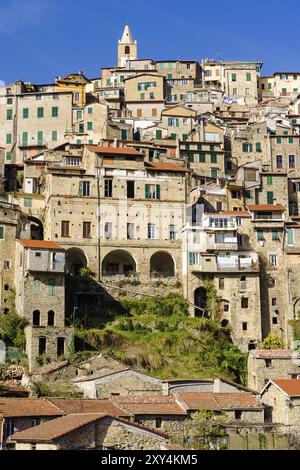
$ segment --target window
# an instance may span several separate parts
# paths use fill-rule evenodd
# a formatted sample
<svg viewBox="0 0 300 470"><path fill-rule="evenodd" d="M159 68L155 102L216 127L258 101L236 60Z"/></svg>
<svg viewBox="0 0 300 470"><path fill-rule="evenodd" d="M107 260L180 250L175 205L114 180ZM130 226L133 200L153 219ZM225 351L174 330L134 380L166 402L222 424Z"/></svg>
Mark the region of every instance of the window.
<svg viewBox="0 0 300 470"><path fill-rule="evenodd" d="M130 46L125 46L125 54L128 55L130 54Z"/></svg>
<svg viewBox="0 0 300 470"><path fill-rule="evenodd" d="M112 239L112 223L110 222L106 222L105 225L105 230L104 228L105 235L105 239Z"/></svg>
<svg viewBox="0 0 300 470"><path fill-rule="evenodd" d="M24 108L23 111L23 119L28 119L29 117L29 110L28 108Z"/></svg>
<svg viewBox="0 0 300 470"><path fill-rule="evenodd" d="M267 204L273 204L274 200L274 193L272 191L268 191L267 194Z"/></svg>
<svg viewBox="0 0 300 470"><path fill-rule="evenodd" d="M273 183L273 177L271 176L267 176L267 185L272 185Z"/></svg>
<svg viewBox="0 0 300 470"><path fill-rule="evenodd" d="M43 98L43 96L41 95L36 95L36 99L37 101L41 101Z"/></svg>
<svg viewBox="0 0 300 470"><path fill-rule="evenodd" d="M91 238L91 222L83 222L83 238Z"/></svg>
<svg viewBox="0 0 300 470"><path fill-rule="evenodd" d="M93 114L93 108L89 107L88 110L88 114Z"/></svg>
<svg viewBox="0 0 300 470"><path fill-rule="evenodd" d="M12 142L12 134L6 134L6 144L11 144Z"/></svg>
<svg viewBox="0 0 300 470"><path fill-rule="evenodd" d="M54 326L55 318L55 314L52 309L51 311L50 309L50 312L48 312L48 326Z"/></svg>
<svg viewBox="0 0 300 470"><path fill-rule="evenodd" d="M294 244L294 229L288 228L287 231L287 243L289 246L293 246Z"/></svg>
<svg viewBox="0 0 300 470"><path fill-rule="evenodd" d="M52 117L54 118L58 117L58 107L52 107Z"/></svg>
<svg viewBox="0 0 300 470"><path fill-rule="evenodd" d="M159 429L162 427L162 418L158 417L157 417L155 421L156 421L156 428Z"/></svg>
<svg viewBox="0 0 300 470"><path fill-rule="evenodd" d="M12 120L13 118L13 111L12 109L8 109L7 112L7 120Z"/></svg>
<svg viewBox="0 0 300 470"><path fill-rule="evenodd" d="M278 323L278 317L277 316L273 316L272 319L272 323L273 325L277 325Z"/></svg>
<svg viewBox="0 0 300 470"><path fill-rule="evenodd" d="M12 105L13 103L13 98L7 98L7 105Z"/></svg>
<svg viewBox="0 0 300 470"><path fill-rule="evenodd" d="M156 229L156 225L154 224L148 224L148 239L155 239Z"/></svg>
<svg viewBox="0 0 300 470"><path fill-rule="evenodd" d="M205 163L206 161L206 157L205 153L201 152L199 156L199 162L201 163Z"/></svg>
<svg viewBox="0 0 300 470"><path fill-rule="evenodd" d="M271 368L272 366L272 360L270 359L265 359L265 364L266 368Z"/></svg>
<svg viewBox="0 0 300 470"><path fill-rule="evenodd" d="M250 95L250 89L249 88L245 88L245 95L248 96Z"/></svg>
<svg viewBox="0 0 300 470"><path fill-rule="evenodd" d="M39 310L36 310L33 312L32 321L33 326L40 326L40 317L41 315Z"/></svg>
<svg viewBox="0 0 300 470"><path fill-rule="evenodd" d="M179 119L177 118L170 118L172 117L168 118L168 126L171 127L179 127Z"/></svg>
<svg viewBox="0 0 300 470"><path fill-rule="evenodd" d="M111 198L113 194L113 180L111 179L105 179L104 182L104 187L105 185L104 192L105 194L103 195L107 198Z"/></svg>
<svg viewBox="0 0 300 470"><path fill-rule="evenodd" d="M5 231L4 226L0 226L0 240L4 240L5 238Z"/></svg>
<svg viewBox="0 0 300 470"><path fill-rule="evenodd" d="M32 207L32 199L26 198L24 200L24 207Z"/></svg>
<svg viewBox="0 0 300 470"><path fill-rule="evenodd" d="M157 108L152 108L152 117L157 117Z"/></svg>
<svg viewBox="0 0 300 470"><path fill-rule="evenodd" d="M79 102L81 98L81 94L79 92L75 92L73 93L74 97L74 101L76 102Z"/></svg>
<svg viewBox="0 0 300 470"><path fill-rule="evenodd" d="M58 93L54 94L53 95L53 100L59 100L60 98Z"/></svg>
<svg viewBox="0 0 300 470"><path fill-rule="evenodd" d="M152 92L150 92L150 99L155 99L155 94Z"/></svg>
<svg viewBox="0 0 300 470"><path fill-rule="evenodd" d="M272 306L275 307L277 306L277 298L272 298Z"/></svg>
<svg viewBox="0 0 300 470"><path fill-rule="evenodd" d="M39 340L39 356L40 356L46 353L46 338L44 337L40 337Z"/></svg>
<svg viewBox="0 0 300 470"><path fill-rule="evenodd" d="M137 109L137 117L142 117L143 116L143 112L142 109Z"/></svg>
<svg viewBox="0 0 300 470"><path fill-rule="evenodd" d="M240 279L240 289L242 290L246 290L247 288L247 283L246 276L242 276Z"/></svg>
<svg viewBox="0 0 300 470"><path fill-rule="evenodd" d="M211 172L211 177L214 178L218 178L218 169L213 169L212 167Z"/></svg>
<svg viewBox="0 0 300 470"><path fill-rule="evenodd" d="M251 81L251 73L246 73L246 81Z"/></svg>
<svg viewBox="0 0 300 470"><path fill-rule="evenodd" d="M236 96L238 93L237 92L237 88L233 88L232 91L232 95Z"/></svg>
<svg viewBox="0 0 300 470"><path fill-rule="evenodd" d="M190 163L191 161L193 163L195 161L194 158L194 154L192 153L188 153L188 158Z"/></svg>
<svg viewBox="0 0 300 470"><path fill-rule="evenodd" d="M9 161L11 160L11 152L7 151L9 152L6 152L6 160Z"/></svg>
<svg viewBox="0 0 300 470"><path fill-rule="evenodd" d="M5 269L11 269L11 261L7 260L6 259L3 263L4 270Z"/></svg>
<svg viewBox="0 0 300 470"><path fill-rule="evenodd" d="M52 131L52 141L54 142L58 140L58 132L56 131Z"/></svg>
<svg viewBox="0 0 300 470"><path fill-rule="evenodd" d="M192 265L200 265L200 253L194 253L190 252L189 255L189 264Z"/></svg>
<svg viewBox="0 0 300 470"><path fill-rule="evenodd" d="M241 301L241 308L245 309L249 309L248 308L249 303L248 298L242 298Z"/></svg>
<svg viewBox="0 0 300 470"><path fill-rule="evenodd" d="M93 129L93 122L87 122L87 129L88 131L92 131Z"/></svg>
<svg viewBox="0 0 300 470"><path fill-rule="evenodd" d="M55 282L53 281L49 281L48 286L48 295L51 296L55 296L56 290Z"/></svg>
<svg viewBox="0 0 300 470"><path fill-rule="evenodd" d="M280 241L279 233L278 230L272 230L272 241Z"/></svg>
<svg viewBox="0 0 300 470"><path fill-rule="evenodd" d="M242 146L243 152L247 153L248 152L252 152L253 150L253 145L250 143L243 143Z"/></svg>
<svg viewBox="0 0 300 470"><path fill-rule="evenodd" d="M295 167L295 155L289 155L289 167L290 169L294 169Z"/></svg>
<svg viewBox="0 0 300 470"><path fill-rule="evenodd" d="M235 410L235 419L237 420L241 420L242 416L242 411L240 410Z"/></svg>
<svg viewBox="0 0 300 470"><path fill-rule="evenodd" d="M247 331L248 329L248 323L247 322L243 322L242 325L242 327L243 331Z"/></svg>
<svg viewBox="0 0 300 470"><path fill-rule="evenodd" d="M140 99L141 101L145 100L145 93L140 93Z"/></svg>
<svg viewBox="0 0 300 470"><path fill-rule="evenodd" d="M42 107L38 107L37 110L37 118L43 118L44 116L44 108Z"/></svg>
<svg viewBox="0 0 300 470"><path fill-rule="evenodd" d="M219 278L219 288L220 290L224 290L225 288L225 278Z"/></svg>
<svg viewBox="0 0 300 470"><path fill-rule="evenodd" d="M81 119L83 114L84 113L80 110L78 110L77 113L77 119Z"/></svg>
<svg viewBox="0 0 300 470"><path fill-rule="evenodd" d="M127 223L127 239L129 239L130 240L135 238L134 233L134 223Z"/></svg>
<svg viewBox="0 0 300 470"><path fill-rule="evenodd" d="M217 201L216 204L216 208L217 212L221 212L223 209L223 205L222 201Z"/></svg>
<svg viewBox="0 0 300 470"><path fill-rule="evenodd" d="M213 153L211 155L211 163L217 163L217 154Z"/></svg>
<svg viewBox="0 0 300 470"><path fill-rule="evenodd" d="M133 199L135 196L135 181L127 181L127 198L129 199Z"/></svg>
<svg viewBox="0 0 300 470"><path fill-rule="evenodd" d="M277 155L276 158L276 165L277 169L282 169L283 167L283 159L282 155Z"/></svg>
<svg viewBox="0 0 300 470"><path fill-rule="evenodd" d="M147 185L149 184L145 185L145 199L155 199L160 200L160 185Z"/></svg>
<svg viewBox="0 0 300 470"><path fill-rule="evenodd" d="M256 143L256 152L261 152L261 143L257 142L259 143Z"/></svg>
<svg viewBox="0 0 300 470"><path fill-rule="evenodd" d="M39 145L43 145L43 131L38 131L37 136L37 144Z"/></svg>
<svg viewBox="0 0 300 470"><path fill-rule="evenodd" d="M264 235L264 231L262 230L258 230L257 233L257 241L265 241Z"/></svg>
<svg viewBox="0 0 300 470"><path fill-rule="evenodd" d="M282 140L281 137L276 137L276 142L277 144L281 144Z"/></svg>
<svg viewBox="0 0 300 470"><path fill-rule="evenodd" d="M162 130L156 130L156 139L162 139Z"/></svg>
<svg viewBox="0 0 300 470"><path fill-rule="evenodd" d="M177 240L177 227L174 225L170 225L169 228L169 239L172 240Z"/></svg>
<svg viewBox="0 0 300 470"><path fill-rule="evenodd" d="M36 280L33 283L33 293L36 294L41 294L42 292L42 283L40 281Z"/></svg>
<svg viewBox="0 0 300 470"><path fill-rule="evenodd" d="M68 221L62 221L61 224L61 237L66 238L70 237L70 222Z"/></svg>
<svg viewBox="0 0 300 470"><path fill-rule="evenodd" d="M127 131L126 129L122 129L121 132L121 140L126 141L127 139Z"/></svg>
<svg viewBox="0 0 300 470"><path fill-rule="evenodd" d="M269 254L269 266L274 267L278 266L277 265L277 255L275 255L271 254L270 256Z"/></svg>
<svg viewBox="0 0 300 470"><path fill-rule="evenodd" d="M91 189L90 182L86 181L80 181L79 184L79 195L83 197L87 197L91 195Z"/></svg>
<svg viewBox="0 0 300 470"><path fill-rule="evenodd" d="M292 136L289 136L288 138L288 142L289 144L293 144L294 140Z"/></svg>
<svg viewBox="0 0 300 470"><path fill-rule="evenodd" d="M237 81L237 77L236 73L232 73L231 78L232 78L232 82L236 82Z"/></svg>

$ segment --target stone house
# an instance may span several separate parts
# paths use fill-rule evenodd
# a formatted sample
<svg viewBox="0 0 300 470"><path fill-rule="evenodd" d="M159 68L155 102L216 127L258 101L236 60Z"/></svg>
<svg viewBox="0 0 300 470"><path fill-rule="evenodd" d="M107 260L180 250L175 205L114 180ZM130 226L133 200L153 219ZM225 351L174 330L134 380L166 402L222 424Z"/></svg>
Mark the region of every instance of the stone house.
<svg viewBox="0 0 300 470"><path fill-rule="evenodd" d="M171 437L181 436L184 429L188 429L189 425L189 417L187 412L182 405L178 402L174 396L164 396L158 393L156 394L145 391L144 393L132 394L125 396L111 396L111 400L113 404L134 416L134 422L144 425L153 429L158 430L167 434Z"/></svg>
<svg viewBox="0 0 300 470"><path fill-rule="evenodd" d="M51 423L45 423L33 429L17 433L10 437L10 442L15 444L15 450L123 450L160 450L162 444L166 442L166 435L143 426L104 414L89 413L87 414L71 414L55 420Z"/></svg>
<svg viewBox="0 0 300 470"><path fill-rule="evenodd" d="M292 378L289 376L300 374L300 356L296 351L290 350L261 350L257 349L249 352L248 361L248 385L250 388L259 392L271 380Z"/></svg>
<svg viewBox="0 0 300 470"><path fill-rule="evenodd" d="M16 308L19 315L29 322L25 330L26 340L26 349L31 371L35 364L36 357L46 355L53 360L68 355L68 350L72 340L72 329L65 326L65 289L64 280L65 254L63 249L56 242L33 240L16 240L15 265Z"/></svg>
<svg viewBox="0 0 300 470"><path fill-rule="evenodd" d="M148 393L161 391L161 380L155 378L140 372L135 371L125 366L112 369L104 369L91 375L77 378L78 379L73 380L73 384L80 388L83 392L85 398L97 398L101 399L119 395L130 395L133 393L147 392Z"/></svg>
<svg viewBox="0 0 300 470"><path fill-rule="evenodd" d="M190 136L195 125L196 113L194 110L185 108L184 106L176 105L162 110L161 115L161 121L162 125L168 129L169 136L174 140L179 139L185 141L191 140Z"/></svg>
<svg viewBox="0 0 300 470"><path fill-rule="evenodd" d="M225 412L227 419L227 423L240 422L256 424L264 422L264 408L252 394L244 392L234 393L229 392L225 393L203 392L180 392L175 394L176 402L182 406L189 414L191 416L196 412L202 409L213 412L217 415Z"/></svg>
<svg viewBox="0 0 300 470"><path fill-rule="evenodd" d="M299 426L300 412L300 380L286 379L273 379L268 382L262 390L260 394L261 400L266 407L266 419L269 421L287 426Z"/></svg>
<svg viewBox="0 0 300 470"><path fill-rule="evenodd" d="M133 117L143 118L160 121L161 112L163 111L167 94L167 85L163 76L149 72L147 72L124 79L125 85L125 98L126 108Z"/></svg>
<svg viewBox="0 0 300 470"><path fill-rule="evenodd" d="M0 404L0 444L2 449L6 444L10 436L16 432L23 431L38 425L42 423L56 418L65 414L61 410L47 400L43 399L13 398L7 398L1 397Z"/></svg>

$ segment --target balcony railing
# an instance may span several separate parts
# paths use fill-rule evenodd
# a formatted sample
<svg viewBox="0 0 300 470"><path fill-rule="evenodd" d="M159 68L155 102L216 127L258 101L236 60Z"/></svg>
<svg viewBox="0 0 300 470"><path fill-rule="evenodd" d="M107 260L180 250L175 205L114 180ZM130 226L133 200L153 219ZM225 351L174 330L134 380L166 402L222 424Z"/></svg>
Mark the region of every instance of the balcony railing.
<svg viewBox="0 0 300 470"><path fill-rule="evenodd" d="M19 139L19 147L27 148L28 147L47 147L48 145L48 144L44 139L40 139L33 137L29 139Z"/></svg>
<svg viewBox="0 0 300 470"><path fill-rule="evenodd" d="M237 241L235 242L216 242L215 247L216 250L223 250L227 251L234 250L238 250L238 243Z"/></svg>

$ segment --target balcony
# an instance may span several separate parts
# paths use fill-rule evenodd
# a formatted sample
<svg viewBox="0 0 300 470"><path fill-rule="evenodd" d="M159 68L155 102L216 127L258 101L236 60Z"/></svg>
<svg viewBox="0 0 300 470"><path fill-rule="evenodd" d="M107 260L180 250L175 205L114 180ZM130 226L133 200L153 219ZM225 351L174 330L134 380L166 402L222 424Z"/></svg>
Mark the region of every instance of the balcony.
<svg viewBox="0 0 300 470"><path fill-rule="evenodd" d="M18 145L20 148L39 147L48 147L48 143L43 139L39 139L35 137L31 137L29 140L20 138L18 144Z"/></svg>
<svg viewBox="0 0 300 470"><path fill-rule="evenodd" d="M236 219L229 219L213 218L215 219L210 218L209 220L209 224L207 228L207 230L216 231L233 231L237 230L237 226Z"/></svg>
<svg viewBox="0 0 300 470"><path fill-rule="evenodd" d="M213 273L222 272L259 272L259 267L258 258L256 254L242 257L235 255L228 257L214 256L216 255L208 256L199 256L199 262L191 267L192 273L203 272Z"/></svg>
<svg viewBox="0 0 300 470"><path fill-rule="evenodd" d="M56 252L45 250L29 250L27 258L27 270L34 272L42 272L63 273L65 266L65 253L61 252Z"/></svg>

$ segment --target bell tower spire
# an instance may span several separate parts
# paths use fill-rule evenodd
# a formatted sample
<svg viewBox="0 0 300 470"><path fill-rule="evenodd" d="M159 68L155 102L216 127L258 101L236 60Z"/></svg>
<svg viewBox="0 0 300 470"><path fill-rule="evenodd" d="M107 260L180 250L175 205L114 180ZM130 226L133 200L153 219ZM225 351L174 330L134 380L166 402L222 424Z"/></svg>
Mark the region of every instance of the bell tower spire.
<svg viewBox="0 0 300 470"><path fill-rule="evenodd" d="M118 66L121 67L126 67L126 62L129 60L135 60L138 58L137 49L137 41L132 39L133 38L129 25L126 25L123 32L122 39L119 40L118 45Z"/></svg>

